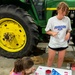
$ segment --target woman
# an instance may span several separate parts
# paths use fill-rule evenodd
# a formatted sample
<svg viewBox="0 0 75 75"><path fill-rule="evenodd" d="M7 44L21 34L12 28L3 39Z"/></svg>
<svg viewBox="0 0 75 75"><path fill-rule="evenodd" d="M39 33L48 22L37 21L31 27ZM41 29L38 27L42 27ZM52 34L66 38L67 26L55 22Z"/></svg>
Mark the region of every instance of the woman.
<svg viewBox="0 0 75 75"><path fill-rule="evenodd" d="M56 53L57 50L58 52L58 58L57 67L60 68L62 66L64 58L66 51L66 50L68 47L68 42L67 41L69 40L70 36L71 26L70 19L66 16L68 13L69 9L68 5L64 2L60 2L57 7L57 15L52 17L49 19L46 27L45 30L48 35L50 35L50 40L48 46L49 48L48 53L48 57L47 66L50 66L48 67L52 66L53 61Z"/></svg>

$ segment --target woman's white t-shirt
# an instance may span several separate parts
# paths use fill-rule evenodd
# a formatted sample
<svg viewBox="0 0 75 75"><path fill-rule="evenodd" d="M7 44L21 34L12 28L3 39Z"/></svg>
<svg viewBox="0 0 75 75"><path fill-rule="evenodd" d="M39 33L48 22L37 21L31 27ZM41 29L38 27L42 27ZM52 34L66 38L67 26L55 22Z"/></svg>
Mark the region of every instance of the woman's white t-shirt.
<svg viewBox="0 0 75 75"><path fill-rule="evenodd" d="M53 48L67 47L68 45L67 39L66 41L65 39L66 33L69 29L71 31L72 30L70 20L67 16L63 16L65 17L61 20L57 19L57 17L55 16L53 17L51 17L48 21L47 25L45 29L45 31L49 31L50 30L55 32L59 32L58 33L55 37L51 36L50 37L49 46Z"/></svg>

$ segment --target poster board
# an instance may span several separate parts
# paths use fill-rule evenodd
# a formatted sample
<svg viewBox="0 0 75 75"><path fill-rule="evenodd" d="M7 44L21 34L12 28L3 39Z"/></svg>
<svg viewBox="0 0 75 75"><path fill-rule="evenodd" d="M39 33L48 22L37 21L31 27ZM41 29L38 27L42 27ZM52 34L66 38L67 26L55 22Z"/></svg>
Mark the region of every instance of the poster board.
<svg viewBox="0 0 75 75"><path fill-rule="evenodd" d="M54 70L58 72L58 74L54 73L56 74L50 74L53 75L72 75L72 70L69 70L57 68L49 67L43 66L39 66L35 72L35 75L46 75L45 71L46 73L46 70L50 70L53 71Z"/></svg>

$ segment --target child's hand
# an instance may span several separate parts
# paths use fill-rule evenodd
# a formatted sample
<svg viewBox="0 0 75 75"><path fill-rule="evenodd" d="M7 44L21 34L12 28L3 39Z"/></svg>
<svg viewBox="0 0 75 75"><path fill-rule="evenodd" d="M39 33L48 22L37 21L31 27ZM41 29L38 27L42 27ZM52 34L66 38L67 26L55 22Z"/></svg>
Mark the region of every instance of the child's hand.
<svg viewBox="0 0 75 75"><path fill-rule="evenodd" d="M35 67L32 67L31 72L34 73L36 69Z"/></svg>

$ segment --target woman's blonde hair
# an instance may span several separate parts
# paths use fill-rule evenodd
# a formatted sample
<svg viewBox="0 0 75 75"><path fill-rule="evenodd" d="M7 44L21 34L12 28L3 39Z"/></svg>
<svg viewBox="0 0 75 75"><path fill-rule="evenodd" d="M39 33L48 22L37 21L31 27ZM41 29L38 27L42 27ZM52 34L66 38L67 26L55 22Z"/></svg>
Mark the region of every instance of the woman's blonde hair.
<svg viewBox="0 0 75 75"><path fill-rule="evenodd" d="M59 9L60 10L61 9L63 13L65 11L67 16L68 12L69 12L69 6L64 2L60 2L57 7L57 13Z"/></svg>

